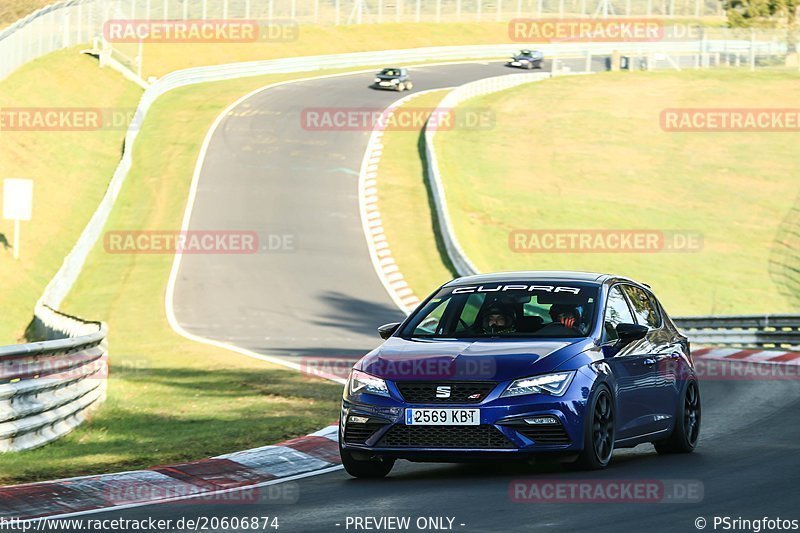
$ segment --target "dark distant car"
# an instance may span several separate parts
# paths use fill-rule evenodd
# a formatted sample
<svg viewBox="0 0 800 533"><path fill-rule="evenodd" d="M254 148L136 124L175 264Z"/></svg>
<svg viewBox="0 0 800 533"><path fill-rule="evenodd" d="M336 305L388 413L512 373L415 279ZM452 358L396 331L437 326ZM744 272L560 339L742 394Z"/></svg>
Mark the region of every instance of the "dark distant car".
<svg viewBox="0 0 800 533"><path fill-rule="evenodd" d="M511 57L509 61L505 65L512 67L531 69L535 68L542 69L544 59L542 51L523 49L517 54Z"/></svg>
<svg viewBox="0 0 800 533"><path fill-rule="evenodd" d="M575 461L586 470L608 466L615 448L628 448L651 441L659 453L685 453L693 451L698 441L701 410L699 386L687 338L678 329L647 286L627 278L597 273L528 271L478 275L456 279L440 287L401 323L383 325L378 331L385 342L355 364L344 390L340 421L340 452L345 471L356 477L384 477L397 460L459 462L475 459L556 457L563 462Z"/></svg>
<svg viewBox="0 0 800 533"><path fill-rule="evenodd" d="M409 77L408 72L406 68L385 68L376 75L372 86L377 89L386 89L400 91L409 90L413 88L413 84Z"/></svg>

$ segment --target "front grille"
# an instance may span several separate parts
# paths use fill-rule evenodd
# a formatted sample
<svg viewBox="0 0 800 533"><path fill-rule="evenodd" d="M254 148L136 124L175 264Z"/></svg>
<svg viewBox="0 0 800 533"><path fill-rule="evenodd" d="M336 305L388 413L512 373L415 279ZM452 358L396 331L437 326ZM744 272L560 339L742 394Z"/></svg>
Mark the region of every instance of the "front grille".
<svg viewBox="0 0 800 533"><path fill-rule="evenodd" d="M500 449L512 449L516 447L496 428L488 425L470 426L418 426L394 425L381 439L376 446L381 447L405 448L409 447L434 448Z"/></svg>
<svg viewBox="0 0 800 533"><path fill-rule="evenodd" d="M434 381L397 381L395 383L406 402L411 403L438 404L462 404L479 403L496 387L496 382L468 381L457 382L453 381L438 382ZM441 392L441 387L449 387L449 397L437 397L437 392Z"/></svg>
<svg viewBox="0 0 800 533"><path fill-rule="evenodd" d="M348 422L345 427L344 440L346 444L363 444L379 429L386 424L374 422L364 423L363 424Z"/></svg>
<svg viewBox="0 0 800 533"><path fill-rule="evenodd" d="M565 430L559 423L558 425L540 426L525 425L525 426L518 425L512 426L516 431L538 444L547 445L555 445L570 444L570 439Z"/></svg>

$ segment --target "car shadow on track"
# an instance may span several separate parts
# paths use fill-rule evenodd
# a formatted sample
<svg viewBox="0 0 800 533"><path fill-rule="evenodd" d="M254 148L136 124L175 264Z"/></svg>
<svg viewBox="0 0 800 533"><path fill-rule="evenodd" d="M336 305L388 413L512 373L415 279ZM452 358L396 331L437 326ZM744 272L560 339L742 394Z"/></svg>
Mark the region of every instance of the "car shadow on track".
<svg viewBox="0 0 800 533"><path fill-rule="evenodd" d="M317 296L320 301L320 309L325 310L318 319L312 321L315 325L336 328L345 332L368 336L376 339L376 346L379 340L377 329L380 325L403 320L405 316L398 308L388 303L384 304L361 299L339 292L328 291Z"/></svg>
<svg viewBox="0 0 800 533"><path fill-rule="evenodd" d="M617 479L621 477L663 477L665 471L669 471L674 464L673 459L679 459L684 466L689 462L707 462L708 458L698 453L689 455L675 456L659 456L651 445L643 445L635 449L626 449L615 452L614 459L607 469L596 471L579 470L568 464L563 464L553 460L542 460L532 463L524 461L494 461L459 463L413 463L401 461L387 478L375 481L355 479L350 480L356 483L373 482L414 483L457 479L462 480L478 479L491 480L501 480L529 476L556 479Z"/></svg>

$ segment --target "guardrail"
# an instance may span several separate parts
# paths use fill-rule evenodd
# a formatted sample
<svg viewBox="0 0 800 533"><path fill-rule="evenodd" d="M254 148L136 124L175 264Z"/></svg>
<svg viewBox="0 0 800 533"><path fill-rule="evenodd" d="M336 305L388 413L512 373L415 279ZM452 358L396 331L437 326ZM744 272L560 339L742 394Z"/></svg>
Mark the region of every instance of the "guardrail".
<svg viewBox="0 0 800 533"><path fill-rule="evenodd" d="M426 162L426 173L433 199L439 231L445 251L459 276L473 275L480 272L470 260L459 243L451 222L443 181L440 174L435 148L435 140L436 130L426 125L424 134ZM477 96L489 94L524 84L538 82L550 77L550 74L542 73L540 74L513 74L482 79L477 81L462 85L449 92L440 102L437 108L440 115L454 109L463 102Z"/></svg>
<svg viewBox="0 0 800 533"><path fill-rule="evenodd" d="M676 324L686 333L693 342L701 344L760 348L767 347L791 347L800 346L800 315L744 315L742 316L693 317L681 317L675 319Z"/></svg>
<svg viewBox="0 0 800 533"><path fill-rule="evenodd" d="M107 327L101 323L84 321L55 311L43 305L38 305L32 327L34 336L45 340L26 344L0 347L0 452L18 451L38 447L67 434L83 421L89 413L104 401L107 381Z"/></svg>

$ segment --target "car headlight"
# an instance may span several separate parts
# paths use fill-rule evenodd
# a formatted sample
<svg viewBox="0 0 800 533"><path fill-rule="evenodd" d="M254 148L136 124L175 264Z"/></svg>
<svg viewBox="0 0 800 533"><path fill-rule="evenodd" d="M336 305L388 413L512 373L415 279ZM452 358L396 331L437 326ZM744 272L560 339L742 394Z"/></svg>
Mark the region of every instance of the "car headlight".
<svg viewBox="0 0 800 533"><path fill-rule="evenodd" d="M380 78L376 77L374 80L375 83L379 83L381 80Z"/></svg>
<svg viewBox="0 0 800 533"><path fill-rule="evenodd" d="M399 80L397 79L392 79L391 82L393 84L398 84L399 82Z"/></svg>
<svg viewBox="0 0 800 533"><path fill-rule="evenodd" d="M571 382L574 375L574 371L535 376L516 380L510 384L507 388L501 395L501 397L515 396L533 394L546 394L554 396L561 396L565 393Z"/></svg>
<svg viewBox="0 0 800 533"><path fill-rule="evenodd" d="M389 392L385 380L357 370L353 370L350 377L347 385L348 395L352 396L356 394L365 393L389 397Z"/></svg>

